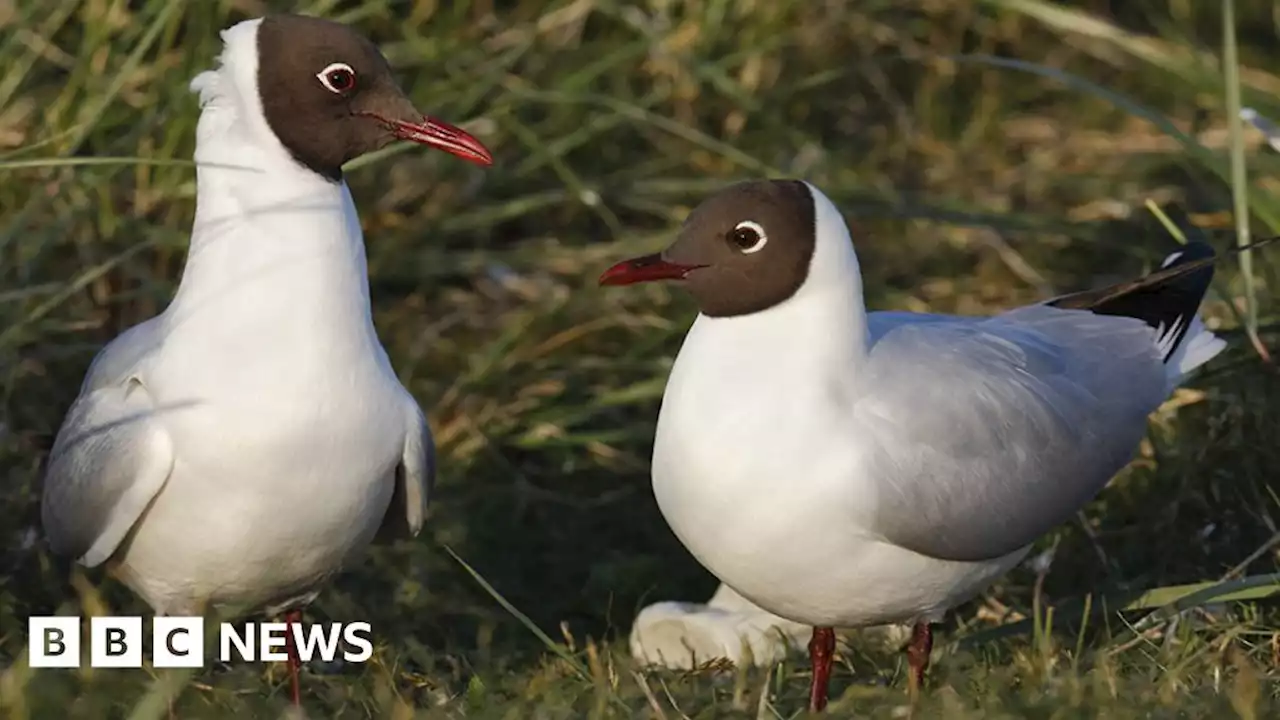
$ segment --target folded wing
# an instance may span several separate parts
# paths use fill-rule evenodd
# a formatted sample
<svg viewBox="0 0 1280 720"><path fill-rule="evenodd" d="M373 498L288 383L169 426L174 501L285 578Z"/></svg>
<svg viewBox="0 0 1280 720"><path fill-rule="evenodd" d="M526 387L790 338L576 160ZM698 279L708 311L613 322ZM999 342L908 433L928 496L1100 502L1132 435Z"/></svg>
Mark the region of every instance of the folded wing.
<svg viewBox="0 0 1280 720"><path fill-rule="evenodd" d="M1166 376L1154 330L1140 320L1035 305L991 319L914 322L893 326L871 347L855 412L867 437L866 471L877 494L862 522L889 541L928 556L956 561L975 561L1000 557L1029 543L1086 504L1132 456L1146 429L1146 417L1166 396Z"/></svg>
<svg viewBox="0 0 1280 720"><path fill-rule="evenodd" d="M430 497L436 479L436 457L434 441L428 424L420 408L406 389L402 397L407 429L401 460L396 470L394 494L376 537L379 542L384 542L417 536L424 525Z"/></svg>
<svg viewBox="0 0 1280 720"><path fill-rule="evenodd" d="M166 482L173 467L173 449L170 439L156 418L157 409L140 381L130 380L122 384L91 390L77 398L58 434L48 462L42 497L42 522L53 552L74 557L86 566L96 566L111 556Z"/></svg>
<svg viewBox="0 0 1280 720"><path fill-rule="evenodd" d="M875 499L859 504L867 515L859 521L896 544L942 560L973 561L995 558L1019 549L1071 515L1094 496L1132 456L1146 429L1146 418L1188 372L1221 353L1226 344L1204 328L1197 315L1218 258L1208 244L1193 241L1166 258L1157 272L1131 281L1061 297L992 318L977 319L903 313L876 313L869 316L870 348L855 412L868 439L865 472Z"/></svg>
<svg viewBox="0 0 1280 720"><path fill-rule="evenodd" d="M157 407L142 378L140 367L156 345L158 322L154 318L128 330L105 347L93 361L79 394L64 420L47 461L42 494L42 525L54 553L72 556L88 567L96 566L112 556L170 476L174 461L172 442L156 416L165 409Z"/></svg>

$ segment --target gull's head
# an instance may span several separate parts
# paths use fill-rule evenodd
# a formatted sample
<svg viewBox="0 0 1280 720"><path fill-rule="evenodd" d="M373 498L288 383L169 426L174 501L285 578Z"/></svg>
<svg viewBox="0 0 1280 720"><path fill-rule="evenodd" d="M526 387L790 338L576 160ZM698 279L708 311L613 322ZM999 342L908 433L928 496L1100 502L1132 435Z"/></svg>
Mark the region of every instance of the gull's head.
<svg viewBox="0 0 1280 720"><path fill-rule="evenodd" d="M440 149L480 165L492 164L492 155L479 141L459 128L421 113L398 86L386 59L372 42L347 26L320 18L284 14L241 22L222 33L224 44L220 68L200 74L192 83L192 89L200 93L206 112L212 107L231 110L235 116L248 121L250 134L270 133L297 162L330 179L340 179L342 164L401 139Z"/></svg>
<svg viewBox="0 0 1280 720"><path fill-rule="evenodd" d="M847 227L837 209L820 190L806 182L795 180L748 181L731 186L706 200L689 215L675 240L664 252L623 261L608 269L600 278L601 285L623 285L656 280L679 280L693 296L702 314L715 318L752 314L780 305L799 294L840 283L859 282L858 268Z"/></svg>

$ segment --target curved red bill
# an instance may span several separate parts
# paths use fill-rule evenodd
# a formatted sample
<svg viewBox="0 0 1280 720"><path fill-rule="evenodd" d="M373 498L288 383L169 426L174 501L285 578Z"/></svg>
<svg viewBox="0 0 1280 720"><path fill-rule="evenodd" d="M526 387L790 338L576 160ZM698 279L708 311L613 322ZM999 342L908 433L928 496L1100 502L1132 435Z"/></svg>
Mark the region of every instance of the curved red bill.
<svg viewBox="0 0 1280 720"><path fill-rule="evenodd" d="M623 285L660 280L683 280L690 272L706 266L702 265L687 265L670 262L663 259L660 254L652 254L619 262L604 272L599 279L599 285Z"/></svg>
<svg viewBox="0 0 1280 720"><path fill-rule="evenodd" d="M373 115L379 120L389 126L398 139L410 141L443 150L468 161L484 166L493 165L493 155L481 142L468 133L455 126L435 118L427 117L416 123Z"/></svg>

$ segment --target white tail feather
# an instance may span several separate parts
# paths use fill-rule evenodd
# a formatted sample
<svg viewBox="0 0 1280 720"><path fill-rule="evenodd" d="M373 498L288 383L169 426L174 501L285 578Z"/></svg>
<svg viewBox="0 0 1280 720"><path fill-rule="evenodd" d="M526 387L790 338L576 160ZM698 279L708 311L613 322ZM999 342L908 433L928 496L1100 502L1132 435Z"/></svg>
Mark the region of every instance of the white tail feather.
<svg viewBox="0 0 1280 720"><path fill-rule="evenodd" d="M1227 346L1227 342L1206 329L1199 317L1193 317L1191 325L1179 345L1165 364L1169 391L1178 386L1191 371L1206 363L1224 350Z"/></svg>

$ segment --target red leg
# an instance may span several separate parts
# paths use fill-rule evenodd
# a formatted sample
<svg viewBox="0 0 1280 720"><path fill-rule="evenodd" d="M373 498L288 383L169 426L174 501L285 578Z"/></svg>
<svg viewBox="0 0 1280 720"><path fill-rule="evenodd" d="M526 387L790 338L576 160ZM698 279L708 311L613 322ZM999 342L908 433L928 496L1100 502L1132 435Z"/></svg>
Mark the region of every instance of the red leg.
<svg viewBox="0 0 1280 720"><path fill-rule="evenodd" d="M300 707L300 662L294 640L293 625L300 623L302 614L301 610L291 610L285 614L286 634L286 646L290 676L292 705Z"/></svg>
<svg viewBox="0 0 1280 720"><path fill-rule="evenodd" d="M828 697L828 689L835 646L835 634L832 628L814 627L809 647L812 669L811 693L810 698L810 712L818 712L826 708Z"/></svg>
<svg viewBox="0 0 1280 720"><path fill-rule="evenodd" d="M907 648L907 652L910 670L908 680L910 693L914 698L923 686L924 676L929 663L933 642L931 625L926 622L918 622L914 625L911 639Z"/></svg>

